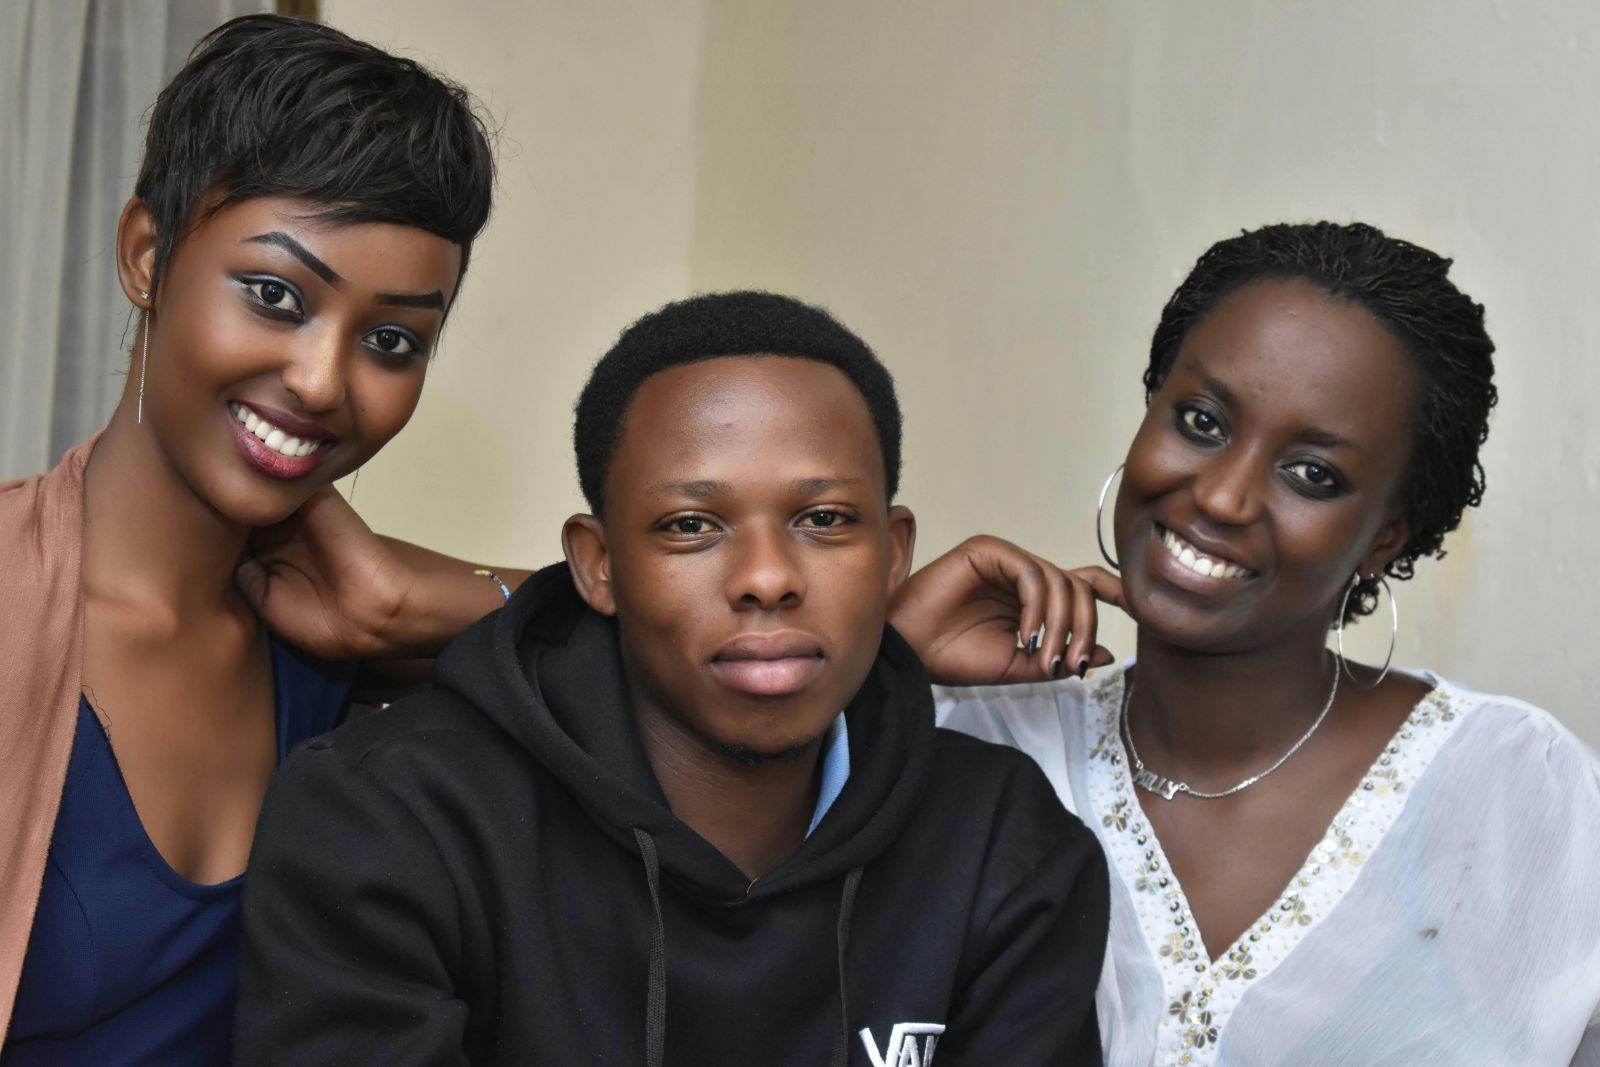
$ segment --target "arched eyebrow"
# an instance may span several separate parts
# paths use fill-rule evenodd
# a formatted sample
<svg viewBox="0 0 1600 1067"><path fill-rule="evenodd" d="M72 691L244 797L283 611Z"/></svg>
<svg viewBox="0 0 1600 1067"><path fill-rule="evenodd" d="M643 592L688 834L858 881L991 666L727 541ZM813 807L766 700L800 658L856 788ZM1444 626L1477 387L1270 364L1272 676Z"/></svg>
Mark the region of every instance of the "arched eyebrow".
<svg viewBox="0 0 1600 1067"><path fill-rule="evenodd" d="M442 292L437 289L428 293L405 293L383 292L376 295L375 302L380 305L443 310L445 305Z"/></svg>
<svg viewBox="0 0 1600 1067"><path fill-rule="evenodd" d="M272 231L243 239L247 243L258 243L280 248L292 254L326 283L337 288L343 285L344 279L335 271L288 234L281 231Z"/></svg>
<svg viewBox="0 0 1600 1067"><path fill-rule="evenodd" d="M336 288L340 288L344 282L343 277L292 237L281 231L273 231L246 238L246 243L260 243L280 248L293 255L325 282ZM444 310L445 303L442 291L436 289L430 292L420 293L383 292L376 294L375 301L378 305Z"/></svg>
<svg viewBox="0 0 1600 1067"><path fill-rule="evenodd" d="M1238 408L1238 398L1229 386L1209 373L1196 362L1191 368L1204 390L1213 394L1228 408Z"/></svg>
<svg viewBox="0 0 1600 1067"><path fill-rule="evenodd" d="M1330 431L1316 428L1311 428L1303 432L1299 437L1303 442L1323 448L1336 449L1346 449L1358 452L1363 451L1358 444Z"/></svg>

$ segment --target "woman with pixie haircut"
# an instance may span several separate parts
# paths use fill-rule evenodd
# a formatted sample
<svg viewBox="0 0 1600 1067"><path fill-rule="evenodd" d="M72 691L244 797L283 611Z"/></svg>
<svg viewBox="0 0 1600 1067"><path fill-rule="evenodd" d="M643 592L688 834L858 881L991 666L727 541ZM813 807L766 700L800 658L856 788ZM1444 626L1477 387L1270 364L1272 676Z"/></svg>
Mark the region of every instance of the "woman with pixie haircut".
<svg viewBox="0 0 1600 1067"><path fill-rule="evenodd" d="M1497 397L1483 311L1448 279L1449 260L1364 225L1269 225L1218 244L1203 255L1161 313L1144 378L1148 411L1126 454L1115 498L1103 490L1108 560L1121 577L1094 567L1066 573L1002 541L970 541L910 579L895 617L937 678L958 684L1048 678L1064 656L1074 674L1092 662L1095 596L1124 608L1137 623L1137 661L1095 677L1013 687L946 690L938 700L941 724L1024 749L1045 768L1062 800L1097 832L1113 869L1110 948L1096 1003L1108 1065L1292 1064L1313 1067L1439 1064L1600 1065L1600 760L1547 712L1425 672L1365 667L1343 657L1343 628L1375 612L1386 630L1399 623L1389 585L1435 554L1485 488L1479 453ZM1019 653L1015 632L1045 634Z"/></svg>
<svg viewBox="0 0 1600 1067"><path fill-rule="evenodd" d="M139 179L118 225L115 262L123 289L138 314L128 381L110 423L49 473L0 486L0 871L0 1063L213 1064L227 1060L237 965L241 881L262 796L278 762L298 740L331 729L345 696L345 677L272 637L235 583L235 569L254 531L316 508L343 508L326 487L370 459L407 422L417 402L430 357L491 204L494 159L468 94L420 67L322 26L269 15L229 21L204 39L154 105ZM501 599L493 585L471 577L471 596L437 596L411 614L448 636ZM436 646L419 622L411 651Z"/></svg>

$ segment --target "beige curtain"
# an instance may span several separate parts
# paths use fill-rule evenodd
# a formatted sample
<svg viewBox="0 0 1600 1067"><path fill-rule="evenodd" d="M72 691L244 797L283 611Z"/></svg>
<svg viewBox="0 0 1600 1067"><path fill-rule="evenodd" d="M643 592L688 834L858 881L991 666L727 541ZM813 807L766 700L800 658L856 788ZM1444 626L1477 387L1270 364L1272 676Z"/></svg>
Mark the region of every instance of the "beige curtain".
<svg viewBox="0 0 1600 1067"><path fill-rule="evenodd" d="M112 250L117 217L132 188L140 157L144 119L156 95L203 33L230 16L271 7L265 0L0 0L0 480L47 469L73 444L103 424L114 407L127 368L130 309L116 282Z"/></svg>

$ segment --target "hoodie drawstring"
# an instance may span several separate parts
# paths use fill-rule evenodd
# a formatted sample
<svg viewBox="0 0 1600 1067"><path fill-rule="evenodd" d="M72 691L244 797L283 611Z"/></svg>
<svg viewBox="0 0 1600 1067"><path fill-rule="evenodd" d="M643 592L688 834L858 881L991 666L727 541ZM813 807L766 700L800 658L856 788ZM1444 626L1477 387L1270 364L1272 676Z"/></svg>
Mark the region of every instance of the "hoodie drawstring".
<svg viewBox="0 0 1600 1067"><path fill-rule="evenodd" d="M846 877L841 897L836 937L837 945L839 990L841 1014L839 1031L834 1044L830 1060L831 1067L846 1067L848 1058L849 1032L849 1018L846 979L846 951L856 894L864 870L860 866L850 869Z"/></svg>
<svg viewBox="0 0 1600 1067"><path fill-rule="evenodd" d="M633 831L644 864L648 886L652 902L654 922L650 950L646 1019L646 1046L648 1067L663 1067L666 1014L666 969L665 932L660 900L660 874L657 852L652 836L636 826Z"/></svg>
<svg viewBox="0 0 1600 1067"><path fill-rule="evenodd" d="M653 909L653 927L650 952L646 1017L646 1050L648 1067L664 1067L666 1008L666 970L665 931L660 902L660 872L657 851L652 836L636 826L633 831L644 866ZM837 959L840 1003L840 1026L834 1040L830 1058L830 1067L846 1067L848 1059L849 1033L849 1015L846 982L846 953L856 896L864 869L856 866L848 872L842 889L836 933Z"/></svg>

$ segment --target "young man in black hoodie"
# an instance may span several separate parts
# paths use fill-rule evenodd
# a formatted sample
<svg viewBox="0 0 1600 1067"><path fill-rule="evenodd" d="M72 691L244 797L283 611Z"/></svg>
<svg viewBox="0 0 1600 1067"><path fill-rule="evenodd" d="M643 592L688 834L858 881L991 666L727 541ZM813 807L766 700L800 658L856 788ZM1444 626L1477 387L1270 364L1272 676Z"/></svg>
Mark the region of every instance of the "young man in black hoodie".
<svg viewBox="0 0 1600 1067"><path fill-rule="evenodd" d="M1022 754L934 728L927 673L885 620L888 598L910 567L913 517L891 503L899 476L900 417L890 376L860 340L822 311L767 293L703 296L666 307L631 327L596 368L579 402L575 437L582 485L593 511L565 525L566 565L544 570L442 655L431 691L307 745L284 762L261 817L246 898L244 972L235 1046L237 1063L816 1065L931 1067L1099 1063L1093 1000L1109 919L1105 867L1092 835L1060 806L1042 772Z"/></svg>

